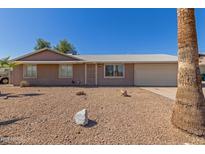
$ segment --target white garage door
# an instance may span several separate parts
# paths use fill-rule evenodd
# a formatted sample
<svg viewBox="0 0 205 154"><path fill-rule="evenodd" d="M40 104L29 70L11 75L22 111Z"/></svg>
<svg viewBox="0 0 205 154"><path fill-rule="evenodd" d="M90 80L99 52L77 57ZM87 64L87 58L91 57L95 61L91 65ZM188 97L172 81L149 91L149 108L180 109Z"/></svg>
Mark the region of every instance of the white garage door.
<svg viewBox="0 0 205 154"><path fill-rule="evenodd" d="M177 64L135 64L134 69L134 81L136 86L176 86L177 84Z"/></svg>

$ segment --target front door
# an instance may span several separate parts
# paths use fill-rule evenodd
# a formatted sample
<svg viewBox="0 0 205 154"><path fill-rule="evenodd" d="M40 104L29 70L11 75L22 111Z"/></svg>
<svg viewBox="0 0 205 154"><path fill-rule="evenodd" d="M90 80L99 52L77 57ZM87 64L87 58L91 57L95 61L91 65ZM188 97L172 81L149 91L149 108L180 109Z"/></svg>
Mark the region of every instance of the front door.
<svg viewBox="0 0 205 154"><path fill-rule="evenodd" d="M96 75L95 64L87 64L87 85L89 86L93 86L97 84L95 84L96 80Z"/></svg>

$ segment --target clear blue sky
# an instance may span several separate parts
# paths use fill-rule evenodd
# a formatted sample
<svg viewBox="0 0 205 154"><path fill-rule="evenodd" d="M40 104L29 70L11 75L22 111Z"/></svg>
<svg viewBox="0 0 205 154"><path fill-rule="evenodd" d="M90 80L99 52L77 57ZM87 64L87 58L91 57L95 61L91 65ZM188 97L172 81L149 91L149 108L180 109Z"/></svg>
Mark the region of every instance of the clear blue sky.
<svg viewBox="0 0 205 154"><path fill-rule="evenodd" d="M35 40L38 38L43 38L49 41L54 45L61 39L66 38L75 45L80 54L125 54L134 53L138 54L155 53L177 54L177 44L176 9L0 9L0 58L8 56L15 57L32 51L35 44ZM205 9L196 9L197 27L199 50L201 51L205 51Z"/></svg>

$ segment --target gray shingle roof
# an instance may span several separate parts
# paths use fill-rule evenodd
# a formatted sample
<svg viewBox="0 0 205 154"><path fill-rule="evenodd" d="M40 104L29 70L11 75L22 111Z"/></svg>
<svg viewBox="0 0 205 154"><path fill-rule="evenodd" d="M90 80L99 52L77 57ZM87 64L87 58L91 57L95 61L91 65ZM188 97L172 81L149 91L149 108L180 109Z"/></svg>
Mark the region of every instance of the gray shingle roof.
<svg viewBox="0 0 205 154"><path fill-rule="evenodd" d="M141 63L143 62L148 63L157 62L161 63L166 62L177 62L177 56L170 55L164 54L123 54L121 55L75 55L75 57L82 59L86 61L93 62L133 62L137 63L137 62Z"/></svg>

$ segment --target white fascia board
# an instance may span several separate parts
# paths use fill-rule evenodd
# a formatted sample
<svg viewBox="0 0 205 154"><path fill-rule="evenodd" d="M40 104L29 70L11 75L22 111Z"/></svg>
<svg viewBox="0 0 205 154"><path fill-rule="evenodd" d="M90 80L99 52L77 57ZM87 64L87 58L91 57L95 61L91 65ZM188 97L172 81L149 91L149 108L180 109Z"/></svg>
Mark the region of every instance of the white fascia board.
<svg viewBox="0 0 205 154"><path fill-rule="evenodd" d="M18 64L75 64L84 63L86 62L80 61L14 61Z"/></svg>
<svg viewBox="0 0 205 154"><path fill-rule="evenodd" d="M160 64L169 63L178 63L178 61L85 61L85 63L140 63L138 64L145 63L151 63L149 64L156 63L162 63Z"/></svg>
<svg viewBox="0 0 205 154"><path fill-rule="evenodd" d="M141 63L139 64L146 63L144 64L149 63L149 64L156 63L162 63L160 64L169 63L179 63L176 61L139 61L141 62L137 61L15 61L16 63L25 64L66 64L64 63L69 64L77 64L88 63L86 64L93 63L93 64L100 63Z"/></svg>

